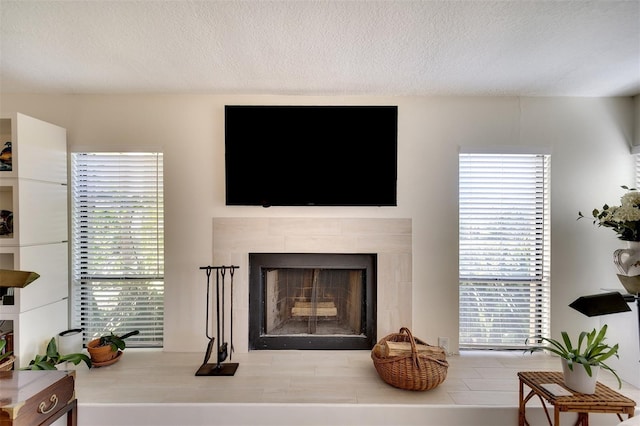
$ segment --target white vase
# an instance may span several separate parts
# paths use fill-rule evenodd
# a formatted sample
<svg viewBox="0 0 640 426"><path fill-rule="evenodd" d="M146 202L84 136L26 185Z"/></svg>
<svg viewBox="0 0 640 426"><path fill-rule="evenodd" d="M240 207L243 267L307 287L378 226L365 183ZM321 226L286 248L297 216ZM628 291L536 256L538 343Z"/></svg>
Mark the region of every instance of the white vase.
<svg viewBox="0 0 640 426"><path fill-rule="evenodd" d="M599 370L599 366L591 366L592 375L590 377L582 364L573 363L573 371L569 368L567 360L561 358L564 378L564 384L569 388L580 393L587 394L593 394L595 393L597 378Z"/></svg>
<svg viewBox="0 0 640 426"><path fill-rule="evenodd" d="M640 291L640 242L632 241L627 241L627 247L622 249L615 250L613 256L613 260L618 272L617 275L624 288L631 294L638 294Z"/></svg>

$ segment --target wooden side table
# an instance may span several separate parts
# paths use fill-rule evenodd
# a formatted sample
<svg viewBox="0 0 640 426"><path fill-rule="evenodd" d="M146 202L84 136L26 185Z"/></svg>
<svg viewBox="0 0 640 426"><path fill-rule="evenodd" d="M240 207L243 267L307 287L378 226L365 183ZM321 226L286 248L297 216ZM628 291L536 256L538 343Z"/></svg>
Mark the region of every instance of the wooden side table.
<svg viewBox="0 0 640 426"><path fill-rule="evenodd" d="M622 422L622 414L627 414L629 418L633 417L636 405L634 401L598 382L595 394L584 394L572 391L563 386L563 376L561 372L537 372L519 372L519 426L529 426L525 414L525 407L528 401L534 396L538 396L541 402L550 425L555 426L560 425L560 412L578 412L578 418L576 426L589 426L589 413L615 413ZM542 386L544 384L557 384L572 393L570 396L556 396ZM545 401L554 406L554 419L552 423ZM528 386L531 390L525 398L524 394L524 385Z"/></svg>
<svg viewBox="0 0 640 426"><path fill-rule="evenodd" d="M75 397L75 371L16 371L0 372L0 426L45 426L49 425L66 414L67 418L67 426L77 426L77 401Z"/></svg>

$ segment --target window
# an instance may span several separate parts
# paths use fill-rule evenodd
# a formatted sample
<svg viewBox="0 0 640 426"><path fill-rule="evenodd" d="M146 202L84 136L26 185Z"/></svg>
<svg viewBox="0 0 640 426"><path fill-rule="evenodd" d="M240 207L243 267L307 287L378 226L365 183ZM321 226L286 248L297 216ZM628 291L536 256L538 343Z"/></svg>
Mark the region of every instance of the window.
<svg viewBox="0 0 640 426"><path fill-rule="evenodd" d="M634 160L634 165L635 187L636 189L640 189L640 153L635 150L632 150L632 152Z"/></svg>
<svg viewBox="0 0 640 426"><path fill-rule="evenodd" d="M480 154L460 153L459 158L459 292L460 314L460 347L517 348L524 347L526 338L533 335L549 336L550 290L550 264L549 178L550 160L549 155L513 154Z"/></svg>
<svg viewBox="0 0 640 426"><path fill-rule="evenodd" d="M106 333L124 334L135 329L140 330L140 334L127 339L127 347L160 347L163 343L164 249L163 186L163 153L71 153L72 265L72 325L84 329L85 342Z"/></svg>

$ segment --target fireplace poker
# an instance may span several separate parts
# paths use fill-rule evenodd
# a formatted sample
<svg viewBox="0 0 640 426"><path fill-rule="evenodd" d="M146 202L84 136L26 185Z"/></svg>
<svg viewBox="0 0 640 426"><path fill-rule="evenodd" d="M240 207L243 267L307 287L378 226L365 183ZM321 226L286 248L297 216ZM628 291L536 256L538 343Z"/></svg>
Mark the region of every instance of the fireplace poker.
<svg viewBox="0 0 640 426"><path fill-rule="evenodd" d="M232 353L234 352L233 339L233 308L234 302L233 298L234 276L234 271L235 269L232 265L230 268L230 345L229 360L232 361Z"/></svg>
<svg viewBox="0 0 640 426"><path fill-rule="evenodd" d="M209 309L210 287L210 283L211 267L207 267L205 272L207 277L207 284L206 307L206 325L205 334L209 341L207 347L204 360L203 365L207 364L211 356L212 351L215 338L210 336L209 331Z"/></svg>
<svg viewBox="0 0 640 426"><path fill-rule="evenodd" d="M221 329L223 330L218 332L219 339L218 356L218 363L222 363L226 360L228 353L228 346L225 340L225 309L224 307L226 302L225 297L225 284L226 266L221 266L223 267L219 270L222 280L221 295L219 290L217 295L218 301L218 308L220 305L219 301L220 297L222 301L221 316L219 311L218 314L218 323L221 323ZM220 311L220 307L218 310Z"/></svg>

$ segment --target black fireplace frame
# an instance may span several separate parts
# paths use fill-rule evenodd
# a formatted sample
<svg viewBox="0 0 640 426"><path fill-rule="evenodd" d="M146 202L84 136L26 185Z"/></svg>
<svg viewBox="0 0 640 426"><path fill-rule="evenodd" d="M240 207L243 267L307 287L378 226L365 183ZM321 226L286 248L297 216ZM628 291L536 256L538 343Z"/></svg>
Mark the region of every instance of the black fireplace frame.
<svg viewBox="0 0 640 426"><path fill-rule="evenodd" d="M376 290L377 254L325 253L249 253L249 350L293 349L312 350L371 350L376 342L377 299ZM363 307L364 317L363 334L343 336L323 335L277 336L265 334L265 288L264 284L266 271L279 268L360 269L364 271L364 288Z"/></svg>

